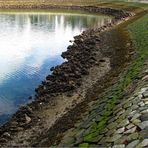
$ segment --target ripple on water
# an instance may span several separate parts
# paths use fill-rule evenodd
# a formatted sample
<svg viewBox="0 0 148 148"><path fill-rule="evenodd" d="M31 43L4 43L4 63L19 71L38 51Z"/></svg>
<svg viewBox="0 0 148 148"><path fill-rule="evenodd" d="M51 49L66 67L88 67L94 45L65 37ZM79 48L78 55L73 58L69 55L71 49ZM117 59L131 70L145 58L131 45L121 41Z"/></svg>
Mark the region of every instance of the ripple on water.
<svg viewBox="0 0 148 148"><path fill-rule="evenodd" d="M110 21L110 18L107 16L102 16L79 14L72 14L64 13L60 14L54 13L33 13L0 13L0 76L0 123L5 122L10 115L15 112L18 107L19 106L28 102L28 98L30 95L34 95L34 90L41 82L50 72L50 67L60 64L65 60L60 57L62 52L66 50L66 48L69 44L69 40L73 40L73 36L80 34L84 30L89 27L93 27L95 25L103 25L106 21Z"/></svg>

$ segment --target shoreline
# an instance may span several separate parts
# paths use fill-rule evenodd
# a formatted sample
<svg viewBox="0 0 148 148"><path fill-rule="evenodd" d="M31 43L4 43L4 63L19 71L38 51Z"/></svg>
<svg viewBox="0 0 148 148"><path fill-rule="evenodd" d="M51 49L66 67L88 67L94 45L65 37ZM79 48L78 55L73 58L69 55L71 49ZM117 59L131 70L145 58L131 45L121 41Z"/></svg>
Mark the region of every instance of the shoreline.
<svg viewBox="0 0 148 148"><path fill-rule="evenodd" d="M108 8L102 8L94 7L84 7L85 11L93 12L93 11L106 14L108 13L114 16L111 23L105 24L104 27L91 29L83 32L81 35L74 37L74 44L68 47L68 49L66 52L62 53L62 57L67 59L69 61L55 67L51 69L53 71L52 75L47 76L47 80L42 82L42 84L36 90L36 99L30 104L21 108L13 115L12 119L1 127L0 128L0 145L4 145L9 141L13 141L12 137L18 132L26 130L33 127L36 122L40 122L40 118L34 114L41 108L46 108L47 104L52 104L53 108L55 107L53 99L62 95L63 94L69 97L74 96L74 98L80 98L80 100L74 99L77 102L70 102L72 108L73 108L82 101L83 96L81 96L79 92L79 96L75 96L74 94L77 93L77 90L85 84L83 84L82 76L86 78L90 74L90 70L93 66L96 71L97 67L99 71L103 64L102 72L105 71L98 76L100 79L104 74L104 72L107 73L110 69L109 67L110 63L107 58L105 58L99 51L99 54L94 54L96 49L92 49L96 46L100 46L100 42L101 38L100 35L109 30L120 22L124 22L128 17L133 16L133 13L126 12L122 10L116 10ZM80 9L83 7L74 7L72 9ZM67 7L67 6L63 9L71 8L71 6ZM57 117L56 121L62 117ZM62 113L65 114L65 109ZM82 44L82 47L78 46ZM98 57L99 61L96 60ZM93 81L96 82L95 78ZM64 83L67 81L69 83ZM40 107L43 105L45 107ZM38 124L38 128L40 127ZM89 80L88 83L89 85Z"/></svg>

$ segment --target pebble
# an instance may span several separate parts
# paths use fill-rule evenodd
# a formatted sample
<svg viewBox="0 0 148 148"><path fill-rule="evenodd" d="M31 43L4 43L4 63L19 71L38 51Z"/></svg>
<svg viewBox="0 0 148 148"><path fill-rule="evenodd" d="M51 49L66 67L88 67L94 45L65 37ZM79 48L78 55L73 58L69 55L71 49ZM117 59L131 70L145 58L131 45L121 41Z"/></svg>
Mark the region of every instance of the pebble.
<svg viewBox="0 0 148 148"><path fill-rule="evenodd" d="M26 124L29 124L31 122L31 118L27 115L25 113Z"/></svg>

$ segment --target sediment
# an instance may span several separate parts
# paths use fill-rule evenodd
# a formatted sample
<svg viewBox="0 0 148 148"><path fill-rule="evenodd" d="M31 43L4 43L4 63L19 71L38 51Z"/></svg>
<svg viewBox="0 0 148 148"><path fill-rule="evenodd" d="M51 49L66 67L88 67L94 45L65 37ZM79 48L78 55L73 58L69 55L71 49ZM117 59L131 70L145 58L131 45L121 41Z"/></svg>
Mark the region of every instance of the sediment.
<svg viewBox="0 0 148 148"><path fill-rule="evenodd" d="M62 64L55 67L51 68L52 74L47 76L46 78L39 87L35 89L35 94L34 101L26 106L22 106L12 117L8 122L0 127L0 146L25 146L38 145L37 139L38 140L40 136L50 133L50 129L53 133L53 139L57 136L58 132L62 132L66 130L72 126L74 121L69 122L71 125L61 129L57 126L55 131L54 128L55 124L61 122L62 116L69 112L70 114L78 104L85 102L85 99L91 101L85 96L89 96L89 90L93 88L94 84L100 80L99 89L102 90L105 88L103 83L110 80L112 75L111 70L116 68L118 75L118 69L121 65L120 60L121 60L123 68L126 62L129 62L129 58L123 56L115 65L115 63L117 56L110 53L107 53L108 35L112 35L108 31L114 26L124 21L129 17L133 16L133 13L128 12L121 10L117 10L110 8L102 8L91 6L43 6L37 7L38 8L55 9L69 9L82 10L90 12L101 13L111 15L113 16L111 22L108 22L103 26L99 28L95 28L85 31L80 35L74 37L73 45L70 45L67 49L67 51L62 53L62 57L66 59L66 62L62 63ZM22 7L14 6L11 8L35 8L35 6L24 6ZM59 105L63 103L63 108ZM74 115L77 112L77 111L74 111ZM113 49L111 52L115 52ZM48 130L48 133L44 132ZM128 47L130 44L128 42ZM53 144L52 142L49 144Z"/></svg>

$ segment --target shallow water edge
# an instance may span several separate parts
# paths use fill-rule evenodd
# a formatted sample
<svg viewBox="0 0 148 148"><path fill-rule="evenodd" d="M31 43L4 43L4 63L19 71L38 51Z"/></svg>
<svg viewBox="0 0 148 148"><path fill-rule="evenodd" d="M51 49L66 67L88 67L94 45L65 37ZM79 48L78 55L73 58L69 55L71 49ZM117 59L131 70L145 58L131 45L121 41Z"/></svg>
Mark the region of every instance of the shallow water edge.
<svg viewBox="0 0 148 148"><path fill-rule="evenodd" d="M100 42L100 37L97 35L102 32L124 20L130 16L134 15L133 14L126 12L122 10L116 10L109 8L87 7L83 8L91 12L101 12L105 14L109 14L114 16L111 23L106 24L102 27L101 28L97 28L83 32L82 35L75 37L75 43L73 46L69 46L68 51L62 54L64 58L68 59L68 63L64 63L60 66L54 68L53 70L53 74L48 76L46 82L45 82L36 89L36 100L32 103L27 106L20 108L20 110L12 117L11 121L7 123L0 128L1 140L2 138L1 143L4 144L8 139L8 137L5 138L5 132L8 131L12 134L9 135L16 135L16 133L20 132L25 130L27 133L27 129L29 129L34 126L38 121L39 123L41 119L36 115L36 111L40 109L42 104L44 104L48 103L53 105L53 107L55 106L52 102L52 97L56 97L61 94L64 93L71 92L67 94L71 96L72 92L82 86L83 82L81 78L81 76L89 75L89 73L88 69L98 64L100 64L96 62L104 63L105 61L106 67L106 71L109 71L108 66L109 64L108 59L102 59L103 56L100 57L99 61L97 61L96 56L100 56L100 51L99 54L94 54L96 49L97 48L93 46L98 46L99 40ZM83 43L84 47L80 47L78 43ZM67 107L63 110L63 114L65 112ZM72 66L75 69L76 67L76 70L72 70ZM67 83L65 83L65 78L66 80L68 79ZM76 51L71 50L73 47ZM55 119L55 121L56 121L60 116ZM73 71L77 71L74 74ZM71 105L73 104L71 101ZM65 70L68 69L68 71ZM40 127L39 124L38 127ZM81 49L83 48L84 50ZM84 57L82 58L79 57ZM46 89L43 88L48 88ZM50 124L51 125L54 123Z"/></svg>

